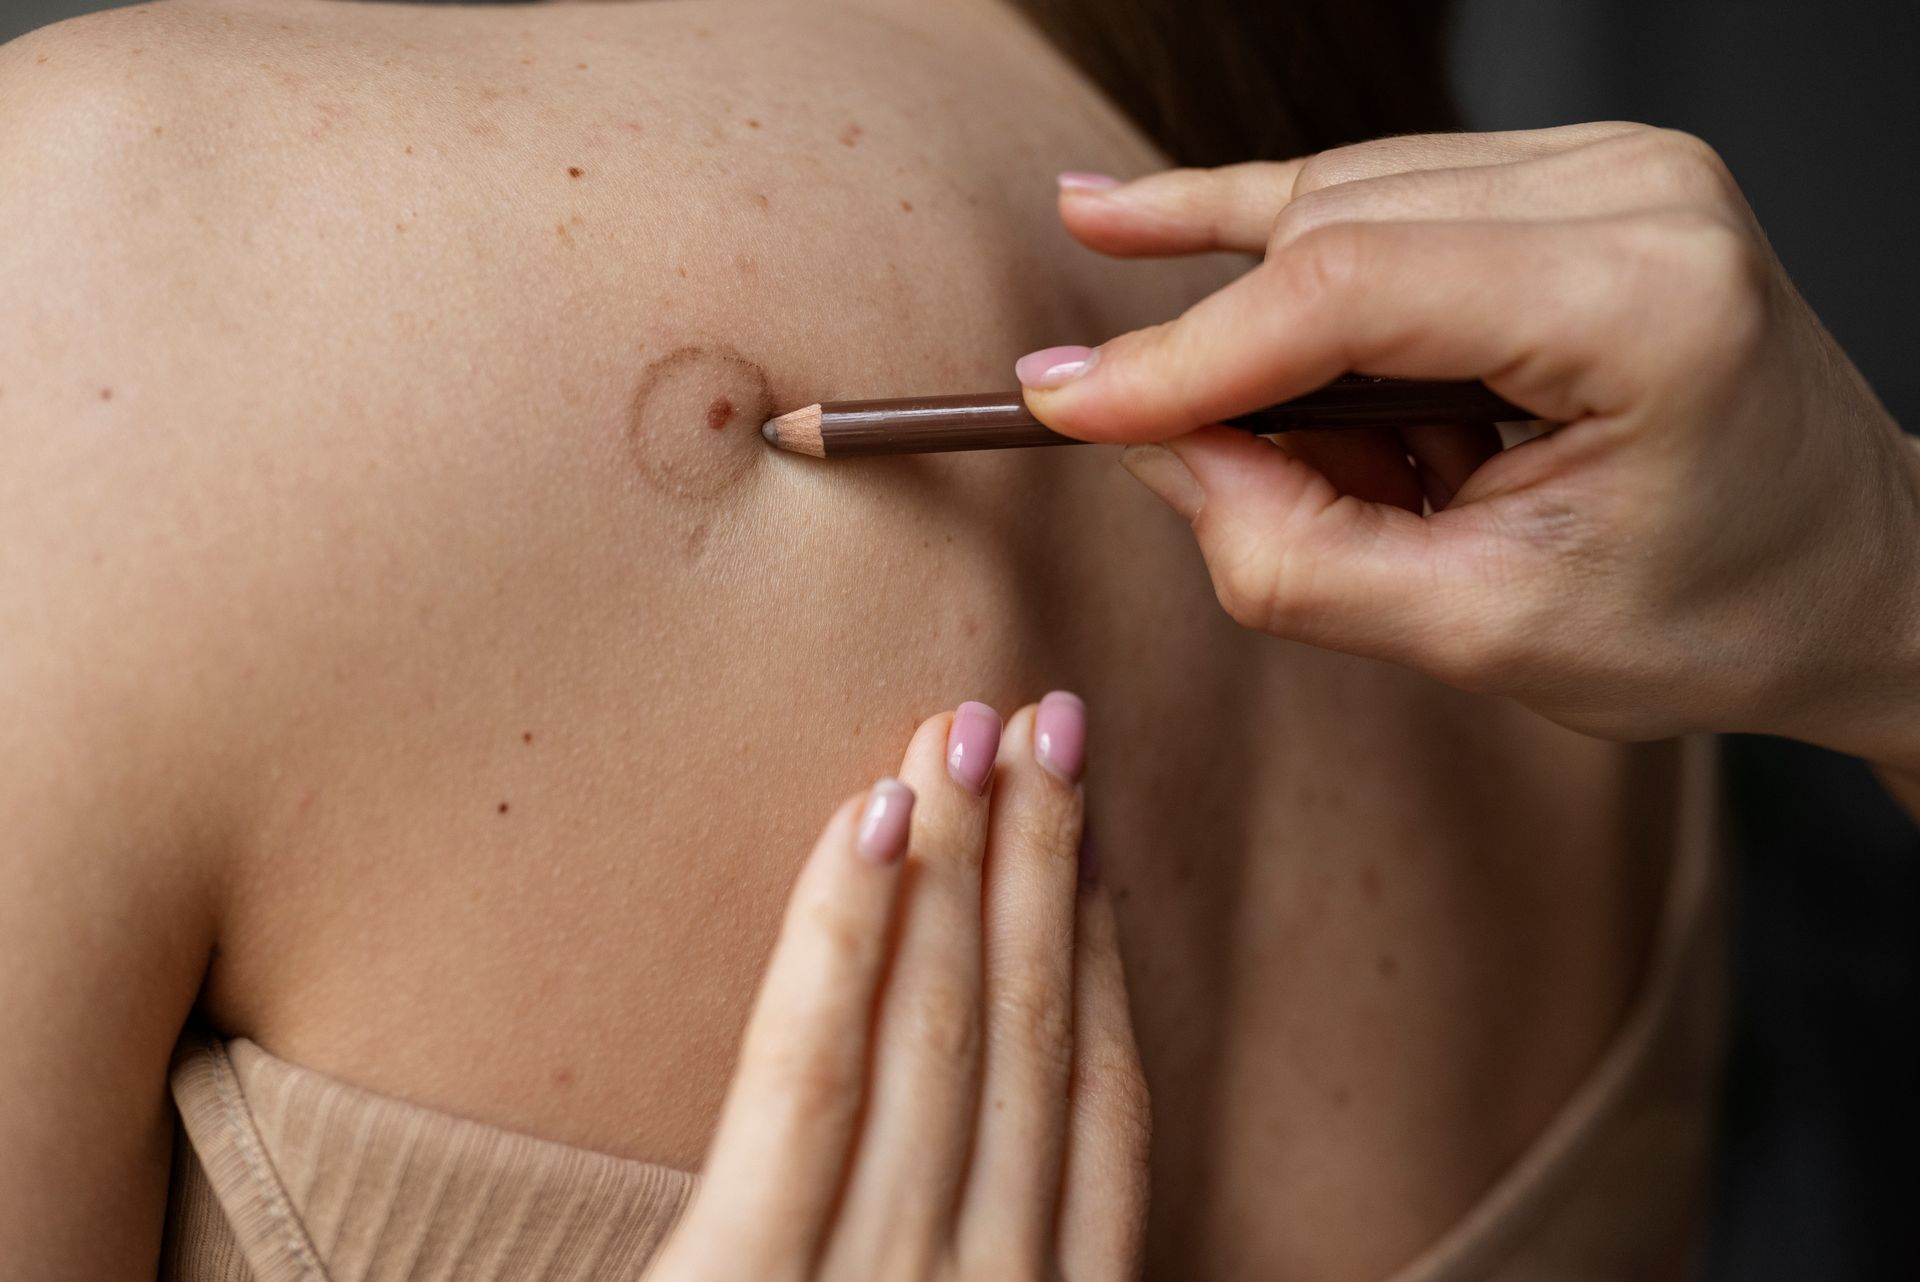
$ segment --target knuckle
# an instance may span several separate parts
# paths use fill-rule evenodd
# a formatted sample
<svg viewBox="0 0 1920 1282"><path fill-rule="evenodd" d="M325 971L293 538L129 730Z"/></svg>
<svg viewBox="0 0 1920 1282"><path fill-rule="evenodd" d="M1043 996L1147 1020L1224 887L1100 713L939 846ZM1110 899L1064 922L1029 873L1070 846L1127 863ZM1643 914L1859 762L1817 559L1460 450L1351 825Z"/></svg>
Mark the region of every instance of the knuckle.
<svg viewBox="0 0 1920 1282"><path fill-rule="evenodd" d="M1332 196L1318 192L1297 196L1279 210L1269 231L1268 246L1271 253L1332 222L1337 205Z"/></svg>
<svg viewBox="0 0 1920 1282"><path fill-rule="evenodd" d="M1268 260L1261 270L1270 272L1270 286L1286 294L1293 306L1310 312L1348 295L1363 276L1367 245L1363 227L1350 223L1322 226L1296 239L1286 252Z"/></svg>
<svg viewBox="0 0 1920 1282"><path fill-rule="evenodd" d="M831 1054L823 1050L810 1050L784 1056L768 1070L771 1090L793 1116L813 1117L851 1109L860 1094L863 1084L861 1067L849 1057Z"/></svg>
<svg viewBox="0 0 1920 1282"><path fill-rule="evenodd" d="M1078 794L1062 785L1039 790L1039 797L1003 814L997 844L1009 852L1018 852L1024 859L1040 862L1060 859L1077 851L1083 821Z"/></svg>
<svg viewBox="0 0 1920 1282"><path fill-rule="evenodd" d="M810 901L803 916L807 927L813 933L825 955L826 968L830 974L839 975L863 968L875 949L876 932L870 923L833 898L823 896Z"/></svg>
<svg viewBox="0 0 1920 1282"><path fill-rule="evenodd" d="M1098 1116L1124 1161L1138 1164L1143 1174L1151 1145L1153 1122L1150 1093L1137 1055L1131 1046L1118 1041L1089 1047L1077 1069L1073 1085L1074 1094L1088 1105L1093 1115Z"/></svg>
<svg viewBox="0 0 1920 1282"><path fill-rule="evenodd" d="M1005 984L994 998L993 1013L997 1034L1018 1046L1042 1068L1063 1078L1072 1062L1072 1019L1070 997L1056 986L1036 976Z"/></svg>
<svg viewBox="0 0 1920 1282"><path fill-rule="evenodd" d="M1714 148L1697 136L1676 130L1651 128L1624 137L1619 145L1637 177L1664 200L1678 206L1723 211L1740 207L1744 204L1731 171Z"/></svg>
<svg viewBox="0 0 1920 1282"><path fill-rule="evenodd" d="M1209 556L1210 576L1217 600L1226 614L1242 627L1258 631L1268 631L1278 612L1270 580L1248 570L1245 558L1227 551L1211 550Z"/></svg>
<svg viewBox="0 0 1920 1282"><path fill-rule="evenodd" d="M1693 210L1661 214L1650 221L1649 289L1663 292L1677 304L1669 308L1663 339L1678 351L1697 358L1713 352L1744 354L1762 334L1769 316L1771 296L1771 259L1762 243L1745 229Z"/></svg>
<svg viewBox="0 0 1920 1282"><path fill-rule="evenodd" d="M980 1020L977 998L968 987L948 980L926 984L911 1000L905 1012L903 1042L909 1052L918 1058L939 1063L969 1064L977 1054L980 1040Z"/></svg>
<svg viewBox="0 0 1920 1282"><path fill-rule="evenodd" d="M1314 154L1304 162L1295 177L1293 188L1293 198L1298 200L1309 194L1320 191L1341 181L1341 174L1348 161L1349 148L1339 148Z"/></svg>
<svg viewBox="0 0 1920 1282"><path fill-rule="evenodd" d="M1213 359L1208 356L1209 339L1202 326L1184 317L1150 326L1127 336L1115 364L1125 371L1112 403L1122 407L1128 415L1163 426L1173 426L1190 430L1208 419L1201 406L1205 388L1200 371L1213 368ZM1115 340L1109 347L1118 346L1124 340Z"/></svg>

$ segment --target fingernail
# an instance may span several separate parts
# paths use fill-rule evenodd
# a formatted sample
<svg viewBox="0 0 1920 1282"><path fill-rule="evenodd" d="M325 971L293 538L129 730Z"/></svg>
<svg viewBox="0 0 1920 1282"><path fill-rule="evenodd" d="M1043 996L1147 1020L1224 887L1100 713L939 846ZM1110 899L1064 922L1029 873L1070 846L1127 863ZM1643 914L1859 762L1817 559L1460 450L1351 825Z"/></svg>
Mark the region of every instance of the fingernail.
<svg viewBox="0 0 1920 1282"><path fill-rule="evenodd" d="M983 703L970 701L960 705L953 717L947 743L947 763L952 778L977 794L983 792L995 757L1002 728L1002 721L996 710Z"/></svg>
<svg viewBox="0 0 1920 1282"><path fill-rule="evenodd" d="M867 805L859 825L856 848L860 855L879 864L892 864L903 856L907 848L911 813L915 798L911 789L896 779L888 778L879 781L870 790Z"/></svg>
<svg viewBox="0 0 1920 1282"><path fill-rule="evenodd" d="M1083 829L1078 852L1078 865L1080 886L1084 889L1092 889L1098 886L1101 873L1101 863L1100 854L1089 822Z"/></svg>
<svg viewBox="0 0 1920 1282"><path fill-rule="evenodd" d="M1035 725L1034 754L1039 764L1066 782L1073 783L1078 781L1084 769L1086 753L1086 718L1084 702L1076 695L1061 690L1046 695L1039 704Z"/></svg>
<svg viewBox="0 0 1920 1282"><path fill-rule="evenodd" d="M1186 520L1193 521L1204 507L1205 494L1195 476L1175 452L1163 445L1132 445L1121 452L1120 464L1136 479Z"/></svg>
<svg viewBox="0 0 1920 1282"><path fill-rule="evenodd" d="M1058 186L1061 192L1079 194L1093 194L1108 191L1121 185L1121 180L1106 174L1081 171L1065 171L1057 175Z"/></svg>
<svg viewBox="0 0 1920 1282"><path fill-rule="evenodd" d="M1097 361L1097 352L1085 346L1070 345L1046 348L1025 355L1016 362L1015 373L1023 387L1045 390L1059 387L1085 374Z"/></svg>

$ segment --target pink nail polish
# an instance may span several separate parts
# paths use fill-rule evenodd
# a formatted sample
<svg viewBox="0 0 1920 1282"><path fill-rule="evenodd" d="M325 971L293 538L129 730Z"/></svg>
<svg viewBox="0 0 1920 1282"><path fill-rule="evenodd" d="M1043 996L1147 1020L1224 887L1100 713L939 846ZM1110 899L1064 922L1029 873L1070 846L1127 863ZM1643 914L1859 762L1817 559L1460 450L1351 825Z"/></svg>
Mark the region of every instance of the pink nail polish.
<svg viewBox="0 0 1920 1282"><path fill-rule="evenodd" d="M895 863L907 852L910 818L915 798L911 789L896 779L888 778L879 781L870 790L867 805L859 825L856 848L861 856L883 865Z"/></svg>
<svg viewBox="0 0 1920 1282"><path fill-rule="evenodd" d="M1065 171L1057 175L1058 188L1063 192L1077 194L1095 194L1111 190L1121 185L1121 180L1106 174L1081 171Z"/></svg>
<svg viewBox="0 0 1920 1282"><path fill-rule="evenodd" d="M1085 374L1097 361L1097 351L1084 346L1070 345L1042 349L1025 355L1016 362L1015 373L1022 386L1039 390L1057 388Z"/></svg>
<svg viewBox="0 0 1920 1282"><path fill-rule="evenodd" d="M1039 705L1035 725L1034 751L1036 760L1049 771L1069 783L1078 782L1084 769L1086 756L1086 716L1084 703L1077 695L1057 690L1045 696Z"/></svg>
<svg viewBox="0 0 1920 1282"><path fill-rule="evenodd" d="M976 794L983 792L992 767L1002 729L1002 721L996 710L983 703L969 701L961 705L954 714L947 742L947 765L953 778Z"/></svg>

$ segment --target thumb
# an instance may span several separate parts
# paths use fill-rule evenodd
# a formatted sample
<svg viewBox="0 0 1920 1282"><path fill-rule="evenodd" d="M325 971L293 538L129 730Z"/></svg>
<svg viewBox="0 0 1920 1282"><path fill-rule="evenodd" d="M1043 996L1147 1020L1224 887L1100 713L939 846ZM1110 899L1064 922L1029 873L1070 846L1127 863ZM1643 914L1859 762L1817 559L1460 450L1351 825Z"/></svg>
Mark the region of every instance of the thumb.
<svg viewBox="0 0 1920 1282"><path fill-rule="evenodd" d="M1443 513L1425 519L1404 509L1344 495L1314 467L1289 453L1284 445L1229 428L1207 427L1161 444L1128 447L1121 465L1191 524L1221 605L1242 626L1319 646L1406 664L1471 688L1498 657L1513 614L1472 570L1480 555L1462 555L1483 542L1474 516Z"/></svg>

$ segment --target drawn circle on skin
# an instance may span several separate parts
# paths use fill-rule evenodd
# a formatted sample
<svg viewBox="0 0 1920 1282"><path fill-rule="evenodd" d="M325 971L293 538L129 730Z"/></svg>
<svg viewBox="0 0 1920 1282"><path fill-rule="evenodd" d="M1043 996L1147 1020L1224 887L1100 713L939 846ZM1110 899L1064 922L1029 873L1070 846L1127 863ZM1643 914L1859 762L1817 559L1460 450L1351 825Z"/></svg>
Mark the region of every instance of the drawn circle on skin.
<svg viewBox="0 0 1920 1282"><path fill-rule="evenodd" d="M628 439L640 477L655 491L679 499L714 499L738 485L763 457L766 447L760 435L761 424L771 415L773 403L764 370L735 350L715 343L682 346L653 361L643 372L630 405Z"/></svg>

